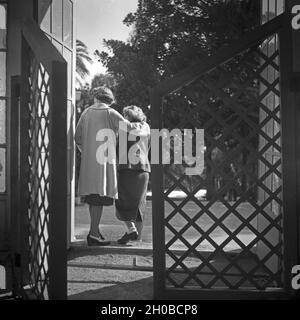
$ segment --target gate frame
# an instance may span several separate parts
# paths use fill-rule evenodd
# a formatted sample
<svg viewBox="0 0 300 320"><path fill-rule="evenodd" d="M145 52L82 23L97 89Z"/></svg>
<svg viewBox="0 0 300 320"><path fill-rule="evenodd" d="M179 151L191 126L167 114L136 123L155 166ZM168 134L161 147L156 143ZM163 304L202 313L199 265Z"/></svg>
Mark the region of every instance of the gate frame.
<svg viewBox="0 0 300 320"><path fill-rule="evenodd" d="M300 139L296 140L300 135L300 113L297 109L297 101L300 106L300 75L293 72L293 52L296 58L292 40L291 16L288 10L286 12L249 32L229 46L222 48L214 55L203 59L170 78L163 81L150 90L151 110L151 125L153 129L163 129L162 120L163 97L194 81L217 66L227 61L247 48L252 46L261 40L276 32L279 36L280 50L280 75L282 122L282 143L283 197L283 207L285 211L283 225L284 245L284 288L269 291L249 290L209 289L167 289L165 283L166 277L165 248L164 194L163 185L163 164L152 165L152 183L155 187L152 192L153 257L154 271L154 299L249 299L284 298L299 295L291 287L291 268L299 262L300 251L299 236L299 218L296 211L300 208L300 200L298 196L300 189L300 160ZM298 56L300 55L300 51L298 46ZM295 239L297 244L295 247Z"/></svg>

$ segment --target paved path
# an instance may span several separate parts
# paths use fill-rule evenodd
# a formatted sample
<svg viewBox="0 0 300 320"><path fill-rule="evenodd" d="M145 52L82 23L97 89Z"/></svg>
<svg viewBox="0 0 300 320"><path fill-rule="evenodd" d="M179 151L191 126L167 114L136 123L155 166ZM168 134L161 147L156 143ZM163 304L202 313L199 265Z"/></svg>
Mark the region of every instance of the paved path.
<svg viewBox="0 0 300 320"><path fill-rule="evenodd" d="M101 223L101 230L105 237L113 241L113 246L118 246L116 240L122 236L126 230L122 222L115 217L114 208L113 206L105 207ZM89 215L87 205L76 206L76 237L83 245L89 228ZM142 243L131 243L130 247L151 247L152 241L152 218L151 201L147 201L147 204L144 216L144 227ZM211 238L219 245L228 238L227 234L221 227L216 227L211 234ZM197 221L197 225L205 231L213 225L214 221L209 215L203 214ZM177 213L169 222L175 230L180 231L187 221L184 217ZM232 231L239 227L242 221L232 214L223 221L226 227ZM184 238L191 244L199 239L200 233L193 227L191 227L183 233ZM256 236L246 227L239 233L238 238L246 245L253 240ZM217 220L226 212L226 207L221 203L216 203L210 207L210 211ZM183 208L184 212L191 218L201 210L198 205L193 202L188 202ZM244 203L238 207L238 211L245 219L254 211L250 204ZM209 251L214 250L214 246L206 240L197 246L197 250ZM184 251L187 247L182 240L177 240L170 248L175 250L179 249ZM225 247L225 251L241 249L236 242L232 241ZM173 232L166 228L166 244L174 237ZM174 209L170 204L166 204L165 208L166 212L171 213ZM255 218L251 223L256 228L257 221ZM177 199L173 201L178 205L183 200Z"/></svg>

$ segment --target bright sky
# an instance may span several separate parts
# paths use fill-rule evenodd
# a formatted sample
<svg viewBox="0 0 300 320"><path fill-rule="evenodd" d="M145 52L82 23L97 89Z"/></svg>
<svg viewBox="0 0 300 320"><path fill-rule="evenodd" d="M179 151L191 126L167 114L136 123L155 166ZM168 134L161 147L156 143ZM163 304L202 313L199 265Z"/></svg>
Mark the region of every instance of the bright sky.
<svg viewBox="0 0 300 320"><path fill-rule="evenodd" d="M100 52L103 48L103 39L115 39L124 41L129 38L130 28L126 27L122 22L126 15L130 12L135 12L137 7L138 0L74 0L75 8L75 25L76 39L83 41L87 46L93 58L93 53L97 48ZM96 74L105 72L105 68L100 63L96 62L90 67L91 75L90 79Z"/></svg>

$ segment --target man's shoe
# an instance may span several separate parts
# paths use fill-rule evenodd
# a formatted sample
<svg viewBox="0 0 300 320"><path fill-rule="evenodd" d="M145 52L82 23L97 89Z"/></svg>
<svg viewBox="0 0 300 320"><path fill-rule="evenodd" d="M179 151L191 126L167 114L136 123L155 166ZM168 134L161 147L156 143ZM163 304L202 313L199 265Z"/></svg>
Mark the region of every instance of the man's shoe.
<svg viewBox="0 0 300 320"><path fill-rule="evenodd" d="M100 233L100 236L98 237L93 236L89 234L87 237L87 240L88 246L106 246L110 244L110 241L104 239L104 238Z"/></svg>
<svg viewBox="0 0 300 320"><path fill-rule="evenodd" d="M119 240L116 241L120 244L126 244L130 241L132 241L137 240L138 236L138 234L135 230L134 232L129 233L125 233Z"/></svg>

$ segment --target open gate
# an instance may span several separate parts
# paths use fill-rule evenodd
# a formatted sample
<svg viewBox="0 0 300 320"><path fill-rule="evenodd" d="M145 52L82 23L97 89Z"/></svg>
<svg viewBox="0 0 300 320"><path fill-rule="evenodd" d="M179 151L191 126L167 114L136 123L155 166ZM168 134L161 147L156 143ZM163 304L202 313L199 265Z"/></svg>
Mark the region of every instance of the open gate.
<svg viewBox="0 0 300 320"><path fill-rule="evenodd" d="M289 85L289 78L292 71L291 63L291 31L287 15L283 14L254 30L238 41L158 85L151 91L151 124L153 129L191 129L204 129L204 170L200 175L189 176L185 175L185 165L171 163L152 166L153 204L154 298L202 299L265 298L285 297L293 291L290 286L292 266L297 263L296 156L296 145L292 141L296 135L295 118L295 104L292 100ZM182 195L176 198L173 191Z"/></svg>
<svg viewBox="0 0 300 320"><path fill-rule="evenodd" d="M19 113L15 120L19 123L18 141L16 141L19 159L14 161L18 167L18 175L14 177L15 183L19 184L18 192L14 195L18 200L14 207L15 214L18 224L19 242L16 246L17 262L20 271L18 277L20 294L31 299L67 299L67 151L67 64L59 53L34 21L29 20L24 23L22 30L22 72L20 80L21 91ZM15 109L19 105L15 98Z"/></svg>

